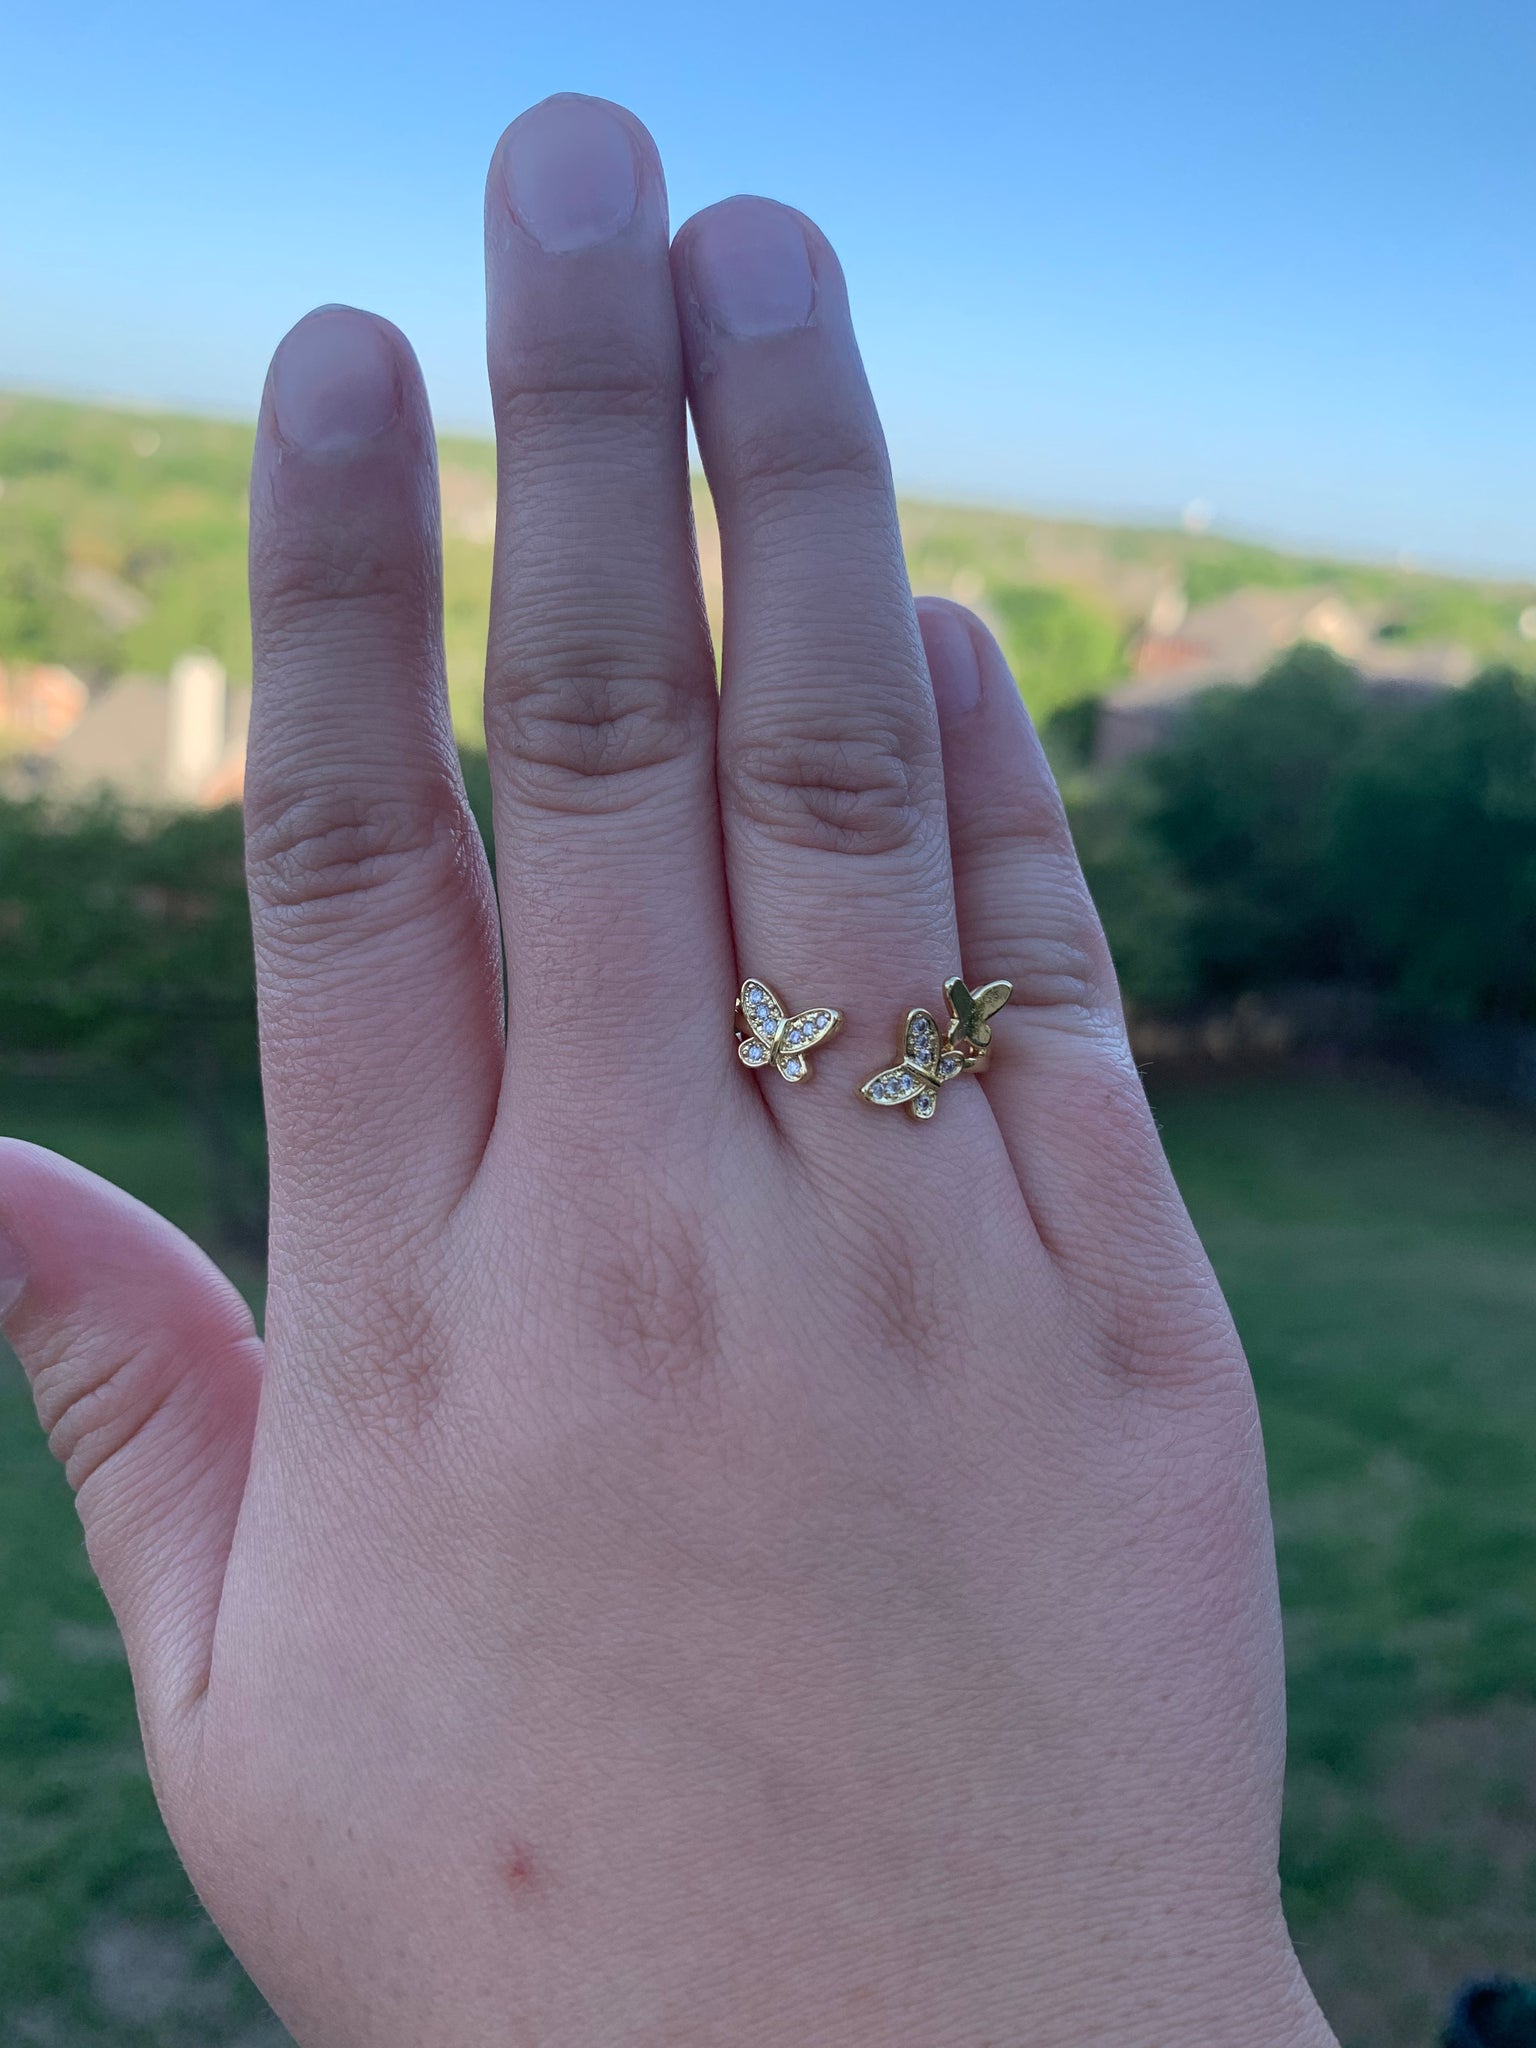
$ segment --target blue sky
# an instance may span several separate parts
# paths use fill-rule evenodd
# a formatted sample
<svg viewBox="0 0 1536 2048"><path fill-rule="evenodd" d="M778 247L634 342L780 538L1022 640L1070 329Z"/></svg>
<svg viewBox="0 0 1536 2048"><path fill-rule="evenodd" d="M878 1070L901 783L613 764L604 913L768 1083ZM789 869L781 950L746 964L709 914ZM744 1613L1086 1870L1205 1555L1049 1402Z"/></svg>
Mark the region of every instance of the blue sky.
<svg viewBox="0 0 1536 2048"><path fill-rule="evenodd" d="M478 203L486 156L505 121L551 89L593 90L628 102L654 129L669 169L675 219L730 190L763 190L811 211L841 249L900 481L932 494L1167 519L1204 500L1221 528L1528 573L1536 563L1536 16L1533 0L1024 0L1024 4L610 4L437 4L103 5L11 9L4 41L9 87L0 147L0 380L250 414L274 340L312 302L351 299L395 317L417 343L444 427L484 427Z"/></svg>

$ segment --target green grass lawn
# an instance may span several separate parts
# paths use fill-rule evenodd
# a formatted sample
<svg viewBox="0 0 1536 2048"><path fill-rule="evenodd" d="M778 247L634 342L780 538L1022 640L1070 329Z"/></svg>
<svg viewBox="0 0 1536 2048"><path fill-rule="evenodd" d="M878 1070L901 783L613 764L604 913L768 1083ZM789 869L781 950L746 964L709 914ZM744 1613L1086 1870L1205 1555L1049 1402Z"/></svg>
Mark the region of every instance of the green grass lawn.
<svg viewBox="0 0 1536 2048"><path fill-rule="evenodd" d="M1289 1645L1292 1728L1284 1874L1298 1943L1346 2048L1433 2048L1439 2016L1460 1977L1487 1970L1536 1971L1536 1125L1424 1096L1405 1084L1290 1078L1160 1089L1156 1100L1174 1162L1243 1328L1261 1394L1275 1496ZM0 2040L84 2048L272 2048L279 2036L199 1913L157 1821L138 1753L126 1668L86 1564L64 1484L39 1441L18 1373L0 1370ZM91 1092L0 1085L0 1128L53 1145L129 1186L205 1236L193 1145L174 1117L107 1087Z"/></svg>
<svg viewBox="0 0 1536 2048"><path fill-rule="evenodd" d="M1348 2048L1430 2048L1449 1991L1461 1977L1495 1968L1536 1975L1536 1125L1418 1094L1404 1085L1285 1080L1164 1092L1157 1104L1175 1166L1245 1337L1261 1400L1274 1499L1288 1649L1291 1733L1284 1867L1292 1925L1319 1996Z"/></svg>

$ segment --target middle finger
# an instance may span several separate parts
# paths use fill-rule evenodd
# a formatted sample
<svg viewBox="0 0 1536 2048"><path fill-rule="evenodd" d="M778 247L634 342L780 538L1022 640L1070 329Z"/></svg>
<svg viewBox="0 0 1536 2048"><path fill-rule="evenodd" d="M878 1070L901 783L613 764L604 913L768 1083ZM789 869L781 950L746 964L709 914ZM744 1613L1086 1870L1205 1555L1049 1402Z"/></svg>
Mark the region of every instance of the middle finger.
<svg viewBox="0 0 1536 2048"><path fill-rule="evenodd" d="M682 361L668 262L665 189L653 142L631 115L605 102L562 95L525 113L503 137L486 188L489 365L497 424L499 492L486 706L508 980L508 1060L524 1094L549 1076L564 1091L578 1067L584 1087L647 1118L687 1103L713 1055L717 1082L732 1064L728 1044L689 1062L657 1060L652 1033L634 1026L675 1006L679 990L728 986L731 968L714 786L714 669L695 566L687 469ZM583 1024L557 1041L552 1033L575 1014Z"/></svg>

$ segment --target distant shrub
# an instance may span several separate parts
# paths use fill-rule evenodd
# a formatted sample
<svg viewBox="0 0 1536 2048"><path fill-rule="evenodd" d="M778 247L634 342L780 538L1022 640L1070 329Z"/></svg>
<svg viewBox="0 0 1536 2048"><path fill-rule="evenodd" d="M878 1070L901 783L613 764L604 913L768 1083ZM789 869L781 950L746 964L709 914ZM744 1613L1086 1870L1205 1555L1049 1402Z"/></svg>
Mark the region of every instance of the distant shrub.
<svg viewBox="0 0 1536 2048"><path fill-rule="evenodd" d="M1464 584L1438 578L1426 578L1395 594L1395 600L1381 637L1411 642L1426 640L1460 641L1485 660L1516 641L1518 618L1527 600L1524 593Z"/></svg>

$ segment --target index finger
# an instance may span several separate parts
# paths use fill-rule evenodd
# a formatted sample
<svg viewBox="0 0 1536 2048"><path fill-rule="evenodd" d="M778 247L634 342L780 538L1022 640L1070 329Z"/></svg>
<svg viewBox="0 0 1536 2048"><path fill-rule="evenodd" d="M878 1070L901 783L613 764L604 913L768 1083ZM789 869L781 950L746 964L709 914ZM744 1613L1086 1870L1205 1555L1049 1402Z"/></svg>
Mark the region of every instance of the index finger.
<svg viewBox="0 0 1536 2048"><path fill-rule="evenodd" d="M342 1215L380 1233L411 1232L435 1210L447 1210L474 1172L494 1110L500 1063L500 969L486 860L464 796L444 686L435 449L425 394L409 344L388 322L346 307L327 307L305 317L278 347L262 403L252 482L251 576L255 685L244 797L272 1178L273 1263L315 1261Z"/></svg>

